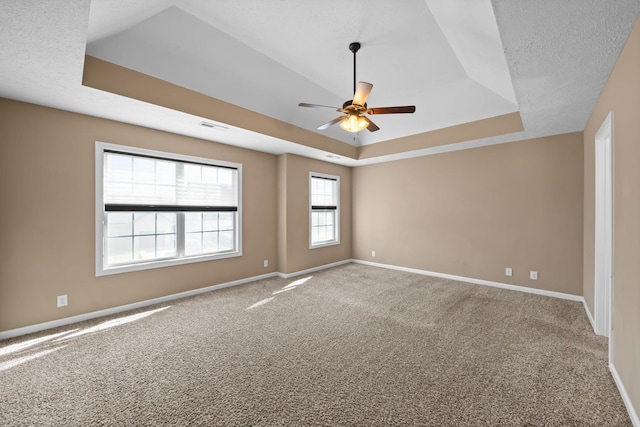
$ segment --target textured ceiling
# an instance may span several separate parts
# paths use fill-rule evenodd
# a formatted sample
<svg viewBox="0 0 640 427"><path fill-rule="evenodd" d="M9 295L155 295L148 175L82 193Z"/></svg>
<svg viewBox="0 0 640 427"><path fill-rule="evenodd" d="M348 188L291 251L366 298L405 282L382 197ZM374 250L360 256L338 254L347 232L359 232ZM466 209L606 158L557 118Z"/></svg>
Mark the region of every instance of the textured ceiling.
<svg viewBox="0 0 640 427"><path fill-rule="evenodd" d="M640 9L640 1L554 0L406 0L400 3L381 0L326 1L318 2L245 0L183 1L72 0L0 2L0 96L279 154L289 152L350 165L362 164L582 130ZM427 132L519 111L525 131L390 154L371 159L326 159L331 152L310 147L285 135L276 138L231 126L224 133L196 126L202 118L216 121L214 116L201 117L81 86L85 53L144 73L316 133L315 127L339 115L335 111L297 108L298 101L339 106L352 95L352 55L346 47L353 40L364 44L358 55L358 78L375 84L368 102L370 106L417 105L415 115L372 116L381 129L375 133L362 132L356 138L336 127L321 133L332 139L355 145L368 145Z"/></svg>

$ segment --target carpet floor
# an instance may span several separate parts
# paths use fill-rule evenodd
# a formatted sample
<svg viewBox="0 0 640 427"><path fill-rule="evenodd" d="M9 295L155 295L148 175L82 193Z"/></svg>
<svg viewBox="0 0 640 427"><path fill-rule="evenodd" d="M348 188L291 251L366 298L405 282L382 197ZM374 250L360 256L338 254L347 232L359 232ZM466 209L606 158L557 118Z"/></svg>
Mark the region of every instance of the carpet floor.
<svg viewBox="0 0 640 427"><path fill-rule="evenodd" d="M607 340L594 335L581 303L355 264L349 264L292 279L272 278L0 342L0 426L128 426L135 425L206 426L632 426L607 366Z"/></svg>

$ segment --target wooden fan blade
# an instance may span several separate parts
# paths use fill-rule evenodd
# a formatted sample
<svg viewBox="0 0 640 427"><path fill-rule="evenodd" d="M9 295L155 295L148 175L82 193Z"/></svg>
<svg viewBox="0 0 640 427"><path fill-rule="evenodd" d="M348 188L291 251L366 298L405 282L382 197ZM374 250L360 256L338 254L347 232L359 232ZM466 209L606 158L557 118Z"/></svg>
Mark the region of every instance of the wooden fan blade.
<svg viewBox="0 0 640 427"><path fill-rule="evenodd" d="M302 103L297 104L301 107L318 108L324 108L331 109L337 111L342 111L342 109L341 108L323 105L316 104Z"/></svg>
<svg viewBox="0 0 640 427"><path fill-rule="evenodd" d="M352 103L360 106L364 106L373 86L371 83L363 82L358 82Z"/></svg>
<svg viewBox="0 0 640 427"><path fill-rule="evenodd" d="M417 107L414 106L398 106L394 107L387 107L373 108L367 109L366 113L372 115L377 114L387 114L410 113L414 113Z"/></svg>
<svg viewBox="0 0 640 427"><path fill-rule="evenodd" d="M368 124L367 128L370 132L374 132L380 129L378 126L365 116L362 116Z"/></svg>
<svg viewBox="0 0 640 427"><path fill-rule="evenodd" d="M334 119L322 125L317 128L319 130L324 130L330 127L331 126L336 124L342 121L347 117L345 116L341 116Z"/></svg>

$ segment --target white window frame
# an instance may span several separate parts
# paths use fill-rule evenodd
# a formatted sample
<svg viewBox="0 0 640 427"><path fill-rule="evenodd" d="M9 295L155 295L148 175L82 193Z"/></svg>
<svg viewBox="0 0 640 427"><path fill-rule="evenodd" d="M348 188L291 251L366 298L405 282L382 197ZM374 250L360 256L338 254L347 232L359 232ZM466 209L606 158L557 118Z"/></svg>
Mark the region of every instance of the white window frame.
<svg viewBox="0 0 640 427"><path fill-rule="evenodd" d="M309 248L313 249L341 244L340 243L340 177L338 176L314 172L309 172L309 181L308 185L309 191ZM314 210L312 203L312 178L330 179L336 181L336 205L334 221L334 228L335 234L333 240L323 242L314 244L312 237L312 215Z"/></svg>
<svg viewBox="0 0 640 427"><path fill-rule="evenodd" d="M95 252L96 276L101 276L163 267L242 256L242 164L145 149L96 141L95 150ZM234 168L238 170L238 197L236 217L236 250L222 253L187 256L181 255L168 259L152 260L114 266L106 266L104 262L106 243L104 238L106 229L103 188L104 184L104 152L107 150L117 151L129 154L164 158L171 160ZM180 229L175 239L184 239Z"/></svg>

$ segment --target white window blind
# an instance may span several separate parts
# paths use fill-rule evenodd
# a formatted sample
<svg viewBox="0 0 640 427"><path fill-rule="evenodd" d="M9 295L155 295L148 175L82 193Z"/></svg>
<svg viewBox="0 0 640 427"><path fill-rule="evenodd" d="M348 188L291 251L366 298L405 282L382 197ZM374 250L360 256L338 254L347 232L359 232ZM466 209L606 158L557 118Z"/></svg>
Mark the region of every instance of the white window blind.
<svg viewBox="0 0 640 427"><path fill-rule="evenodd" d="M213 166L107 151L105 155L104 168L104 201L106 210L121 210L123 205L135 205L139 207L143 205L166 207L179 211L186 207L208 208L207 210L232 210L238 206L238 174L235 168Z"/></svg>
<svg viewBox="0 0 640 427"><path fill-rule="evenodd" d="M335 209L337 206L337 179L312 176L311 181L311 205L318 208L324 207L325 208L331 208Z"/></svg>

